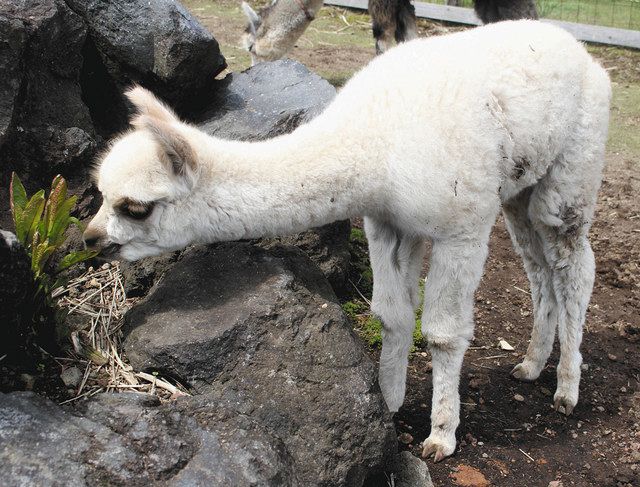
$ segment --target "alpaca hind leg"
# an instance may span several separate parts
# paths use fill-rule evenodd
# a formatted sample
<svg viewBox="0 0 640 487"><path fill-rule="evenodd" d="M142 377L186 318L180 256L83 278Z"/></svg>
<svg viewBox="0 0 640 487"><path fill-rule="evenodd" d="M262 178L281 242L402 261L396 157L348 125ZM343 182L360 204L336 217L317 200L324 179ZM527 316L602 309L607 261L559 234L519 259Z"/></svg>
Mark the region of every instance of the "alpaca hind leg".
<svg viewBox="0 0 640 487"><path fill-rule="evenodd" d="M455 432L459 423L460 400L458 390L461 367L464 354L473 335L473 296L481 277L488 250L489 228L479 239L460 241L434 241L431 256L431 263L425 286L425 297L422 321L422 331L427 341L432 357L433 390L430 434L423 444L423 458L434 454L434 460L438 461L453 453L456 445Z"/></svg>
<svg viewBox="0 0 640 487"><path fill-rule="evenodd" d="M382 320L382 349L380 359L379 384L390 412L396 412L403 403L405 392L408 355L413 342L413 332L415 324L414 305L412 301L416 299L412 287L418 288L417 278L419 271L411 270L411 266L421 266L417 259L421 256L419 243L414 239L404 237L391 225L369 218L365 218L365 231L367 236L374 284L371 310ZM415 282L409 282L415 275Z"/></svg>
<svg viewBox="0 0 640 487"><path fill-rule="evenodd" d="M557 370L557 388L554 397L554 406L569 416L578 402L582 358L579 350L583 332L583 327L595 277L595 261L588 237L588 233L593 217L597 193L601 181L606 133L606 126L597 133L587 132L581 144L576 144L575 150L567 152L555 162L543 180L537 184L532 193L529 213L541 238L546 260L552 271L552 281L557 304L558 334L560 345L560 358ZM583 127L597 127L596 122Z"/></svg>
<svg viewBox="0 0 640 487"><path fill-rule="evenodd" d="M592 250L587 237L588 226L586 213L593 213L577 206L565 206L561 211L562 226L557 227L542 227L540 231L545 242L545 253L552 270L552 281L557 303L558 325L558 334L560 345L560 358L557 370L557 388L554 397L554 406L559 412L562 407L566 415L570 415L578 402L582 357L579 350L581 344L586 313L595 277L595 262Z"/></svg>
<svg viewBox="0 0 640 487"><path fill-rule="evenodd" d="M517 379L525 381L533 381L538 378L552 351L557 325L557 306L552 279L552 271L546 261L540 237L534 228L528 214L531 189L527 189L503 205L503 214L515 248L521 256L530 282L534 313L533 326L530 342L524 360L513 368L511 375Z"/></svg>

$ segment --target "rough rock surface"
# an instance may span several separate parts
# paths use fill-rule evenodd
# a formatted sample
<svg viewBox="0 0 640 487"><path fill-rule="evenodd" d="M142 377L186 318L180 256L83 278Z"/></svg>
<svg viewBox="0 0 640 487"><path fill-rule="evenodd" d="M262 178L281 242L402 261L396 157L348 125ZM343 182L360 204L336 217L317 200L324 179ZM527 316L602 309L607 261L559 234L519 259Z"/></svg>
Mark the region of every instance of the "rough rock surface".
<svg viewBox="0 0 640 487"><path fill-rule="evenodd" d="M133 366L138 369L159 370L188 382L203 394L204 411L222 405L254 419L281 438L293 460L295 470L302 485L361 485L371 468L380 468L395 449L395 433L377 385L375 368L358 339L354 335L326 280L301 251L291 247L277 247L267 250L245 243L192 248L165 275L144 300L126 315L125 348Z"/></svg>
<svg viewBox="0 0 640 487"><path fill-rule="evenodd" d="M156 0L152 2L145 0L65 0L87 23L92 42L100 57L105 69L120 88L139 82L173 104L197 103L214 88L216 75L226 68L226 63L216 40L179 2L172 0Z"/></svg>
<svg viewBox="0 0 640 487"><path fill-rule="evenodd" d="M0 394L0 462L3 472L3 485L26 487L48 485L92 486L96 485L165 486L224 485L246 487L257 485L272 486L299 486L292 468L292 459L279 439L261 425L244 415L232 414L224 406L207 408L204 412L199 404L191 405L191 398L161 406L155 397L134 393L104 394L80 405L80 411L65 410L48 400L29 392Z"/></svg>
<svg viewBox="0 0 640 487"><path fill-rule="evenodd" d="M394 473L395 487L433 487L433 485L427 465L422 459L416 457L408 451L403 451L396 456L394 460Z"/></svg>
<svg viewBox="0 0 640 487"><path fill-rule="evenodd" d="M14 234L0 229L0 356L13 349L18 341L23 325L28 313L29 302L28 297L33 290L32 285L32 277L29 259Z"/></svg>
<svg viewBox="0 0 640 487"><path fill-rule="evenodd" d="M82 101L79 80L83 62L81 54L86 34L86 28L82 20L61 0L0 0L0 35L3 41L0 45L0 127L0 172L6 175L10 170L20 170L21 175L44 176L56 172L64 172L64 167L91 156L95 148L94 131L89 111Z"/></svg>
<svg viewBox="0 0 640 487"><path fill-rule="evenodd" d="M350 263L350 257L349 241L351 226L350 221L346 220L326 225L295 235L265 240L260 244L268 248L275 242L279 242L297 247L305 252L318 267L330 283L336 295L341 296L347 292Z"/></svg>
<svg viewBox="0 0 640 487"><path fill-rule="evenodd" d="M262 140L290 132L298 126L318 115L335 96L335 89L325 80L308 70L304 65L292 60L281 60L269 63L261 63L241 73L232 73L219 82L214 95L202 112L196 116L199 128L210 134L221 138L241 140Z"/></svg>
<svg viewBox="0 0 640 487"><path fill-rule="evenodd" d="M164 273L168 269L179 259L180 252L175 252L147 258L134 262L123 262L120 264L124 282L124 289L127 297L137 297L145 295L153 285Z"/></svg>

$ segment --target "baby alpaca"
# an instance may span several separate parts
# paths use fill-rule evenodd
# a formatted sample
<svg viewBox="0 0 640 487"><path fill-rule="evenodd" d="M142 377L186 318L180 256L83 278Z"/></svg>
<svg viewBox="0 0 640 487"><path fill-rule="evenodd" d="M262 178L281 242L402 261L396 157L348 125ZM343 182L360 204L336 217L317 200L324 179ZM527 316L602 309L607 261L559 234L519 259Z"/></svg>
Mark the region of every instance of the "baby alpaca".
<svg viewBox="0 0 640 487"><path fill-rule="evenodd" d="M427 239L433 241L430 270L426 280L422 329L433 358L433 392L430 435L423 444L423 456L433 455L436 461L454 452L459 415L459 379L463 356L473 335L473 296L482 275L491 230L501 207L514 243L524 262L531 284L534 308L533 334L525 358L511 373L520 380L536 380L548 359L557 329L561 354L557 370L556 409L570 415L579 398L582 329L594 278L594 259L587 235L592 219L603 166L611 87L606 73L568 32L531 20L494 24L460 33L409 42L378 57L351 79L323 114L287 135L255 143L216 139L183 122L146 90L136 87L127 94L138 110L131 131L117 138L97 169L97 183L105 201L84 234L86 245L114 257L132 260L180 248L195 242L206 243L294 233L337 220L364 215L374 278L372 309L384 322L379 382L389 409L396 412L404 400L406 371L418 298L418 281Z"/></svg>
<svg viewBox="0 0 640 487"><path fill-rule="evenodd" d="M252 59L252 65L264 61L273 61L279 59L292 49L295 43L311 22L323 4L323 0L274 0L270 5L261 10L258 15L244 0L241 5L248 21L243 40L245 48L250 52Z"/></svg>

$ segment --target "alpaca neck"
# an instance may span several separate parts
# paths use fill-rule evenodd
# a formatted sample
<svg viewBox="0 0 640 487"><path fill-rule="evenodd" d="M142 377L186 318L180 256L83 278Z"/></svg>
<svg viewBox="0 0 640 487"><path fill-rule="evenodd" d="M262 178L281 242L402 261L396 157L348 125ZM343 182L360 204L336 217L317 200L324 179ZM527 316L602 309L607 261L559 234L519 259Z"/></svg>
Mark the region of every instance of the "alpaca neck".
<svg viewBox="0 0 640 487"><path fill-rule="evenodd" d="M291 134L266 141L253 143L225 141L206 136L199 155L203 165L202 184L202 202L209 219L209 229L203 239L209 241L247 239L296 233L307 229L336 221L370 213L378 204L375 199L383 192L379 190L383 175L377 171L373 162L344 149L353 146L337 136L306 126Z"/></svg>

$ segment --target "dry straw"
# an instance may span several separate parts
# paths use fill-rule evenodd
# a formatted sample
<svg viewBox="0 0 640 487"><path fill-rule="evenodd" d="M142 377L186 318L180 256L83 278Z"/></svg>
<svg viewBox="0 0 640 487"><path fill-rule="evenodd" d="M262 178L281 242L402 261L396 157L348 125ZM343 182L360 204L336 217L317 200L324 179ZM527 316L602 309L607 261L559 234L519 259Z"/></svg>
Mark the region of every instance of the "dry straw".
<svg viewBox="0 0 640 487"><path fill-rule="evenodd" d="M121 339L124 313L135 303L136 299L127 299L122 280L119 264L115 262L105 264L98 269L90 268L82 275L69 281L66 286L54 290L53 295L60 307L68 313L67 322L73 324L70 336L72 346L67 357L58 358L59 363L65 368L76 367L84 372L80 383L77 387L73 397L63 402L71 402L103 392L136 391L155 395L162 401L168 401L188 394L183 386L169 382L165 377L134 370L123 354Z"/></svg>

